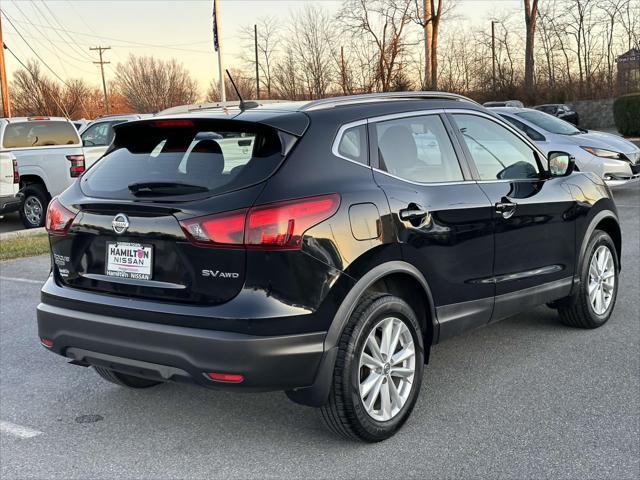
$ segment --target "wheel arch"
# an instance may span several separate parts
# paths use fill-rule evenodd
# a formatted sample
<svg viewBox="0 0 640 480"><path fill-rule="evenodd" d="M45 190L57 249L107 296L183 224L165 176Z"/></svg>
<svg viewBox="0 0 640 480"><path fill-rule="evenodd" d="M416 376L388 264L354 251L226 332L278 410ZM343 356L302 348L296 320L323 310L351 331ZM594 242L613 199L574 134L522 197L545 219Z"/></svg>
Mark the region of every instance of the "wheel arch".
<svg viewBox="0 0 640 480"><path fill-rule="evenodd" d="M595 230L601 230L607 233L613 240L617 255L619 268L621 269L621 261L622 235L619 223L618 218L614 212L610 210L602 210L594 215L586 229L580 246L579 255L577 266L582 265L589 241L592 235Z"/></svg>
<svg viewBox="0 0 640 480"><path fill-rule="evenodd" d="M326 403L329 396L340 337L359 300L368 292L386 292L397 295L411 305L418 316L420 323L424 322L424 330L425 362L427 362L433 339L437 337L437 330L438 326L435 307L430 287L424 277L417 268L406 262L399 260L392 260L380 264L374 267L361 277L350 290L341 303L334 317L324 342L324 353L319 366L314 383L308 387L286 392L289 399L297 403L309 406L320 406ZM418 307L422 301L423 308Z"/></svg>

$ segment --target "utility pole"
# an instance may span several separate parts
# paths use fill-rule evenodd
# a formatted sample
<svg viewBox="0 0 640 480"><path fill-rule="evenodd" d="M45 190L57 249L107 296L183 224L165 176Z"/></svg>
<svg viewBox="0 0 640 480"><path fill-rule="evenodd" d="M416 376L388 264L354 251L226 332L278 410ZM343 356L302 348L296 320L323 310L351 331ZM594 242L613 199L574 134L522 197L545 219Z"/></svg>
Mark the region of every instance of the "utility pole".
<svg viewBox="0 0 640 480"><path fill-rule="evenodd" d="M104 64L109 64L110 62L103 61L103 52L112 48L110 47L105 47L100 46L96 47L92 47L88 50L94 51L98 51L100 60L97 62L92 62L95 64L99 64L101 69L104 98L106 114L110 114L110 109L108 99L104 70Z"/></svg>
<svg viewBox="0 0 640 480"><path fill-rule="evenodd" d="M259 71L258 48L258 43L257 24L254 24L254 45L255 53L256 75L256 99L259 100L260 98L260 90Z"/></svg>
<svg viewBox="0 0 640 480"><path fill-rule="evenodd" d="M9 100L8 87L6 75L6 67L4 55L4 46L2 30L2 16L0 13L0 85L2 100L2 115L5 117L11 117L10 103Z"/></svg>
<svg viewBox="0 0 640 480"><path fill-rule="evenodd" d="M226 102L225 82L223 73L224 71L222 57L222 51L220 39L219 4L219 0L214 0L213 15L213 27L214 45L214 49L218 54L219 85L221 102Z"/></svg>
<svg viewBox="0 0 640 480"><path fill-rule="evenodd" d="M495 42L495 24L500 22L493 20L491 22L492 50L492 85L493 93L496 94L496 65Z"/></svg>

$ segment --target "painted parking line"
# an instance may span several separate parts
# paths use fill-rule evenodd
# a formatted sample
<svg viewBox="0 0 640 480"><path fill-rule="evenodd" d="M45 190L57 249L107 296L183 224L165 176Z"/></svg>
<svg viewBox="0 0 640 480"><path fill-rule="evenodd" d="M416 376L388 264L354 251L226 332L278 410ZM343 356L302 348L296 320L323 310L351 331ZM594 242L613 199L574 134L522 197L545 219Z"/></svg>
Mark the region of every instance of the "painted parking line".
<svg viewBox="0 0 640 480"><path fill-rule="evenodd" d="M0 433L4 433L20 438L32 438L36 436L41 435L43 432L33 429L15 424L5 421L0 421Z"/></svg>
<svg viewBox="0 0 640 480"><path fill-rule="evenodd" d="M43 280L37 280L14 277L12 277L0 276L0 280L4 280L18 282L26 283L35 284L42 286L43 285L45 281Z"/></svg>

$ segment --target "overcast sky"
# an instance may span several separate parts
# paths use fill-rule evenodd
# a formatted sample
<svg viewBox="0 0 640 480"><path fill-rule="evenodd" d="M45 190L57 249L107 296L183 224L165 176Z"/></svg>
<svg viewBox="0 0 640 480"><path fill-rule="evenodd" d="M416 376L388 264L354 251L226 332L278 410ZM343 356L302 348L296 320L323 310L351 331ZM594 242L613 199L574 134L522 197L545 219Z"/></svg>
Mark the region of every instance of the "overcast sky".
<svg viewBox="0 0 640 480"><path fill-rule="evenodd" d="M90 62L97 59L97 52L89 52L89 47L101 45L113 47L105 53L105 59L112 62L106 69L107 80L113 78L115 65L125 60L129 54L150 55L165 59L174 57L181 61L199 82L202 95L210 82L217 74L217 62L212 46L212 1L104 0L0 0L0 7L14 23L16 29L3 17L2 22L5 43L23 62L36 56L17 33L16 28L33 49L62 78L82 78L96 86L100 81L99 67ZM242 66L239 57L241 49L238 30L245 25L252 25L261 17L271 15L286 23L292 13L306 4L318 4L333 13L337 13L343 1L331 0L312 1L300 0L221 0L222 39L225 67ZM520 14L522 0L457 0L456 14L459 21L468 21L480 24L487 23L493 14L508 11ZM20 65L9 53L5 51L9 80Z"/></svg>

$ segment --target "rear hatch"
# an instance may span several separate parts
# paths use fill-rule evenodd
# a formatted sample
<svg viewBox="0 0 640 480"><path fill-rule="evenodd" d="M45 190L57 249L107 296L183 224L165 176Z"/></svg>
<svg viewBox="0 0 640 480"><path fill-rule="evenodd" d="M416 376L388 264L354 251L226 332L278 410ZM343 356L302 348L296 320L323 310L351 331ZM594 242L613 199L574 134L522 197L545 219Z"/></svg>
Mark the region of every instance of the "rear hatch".
<svg viewBox="0 0 640 480"><path fill-rule="evenodd" d="M246 254L243 244L244 221L247 209L253 204L261 191L265 180L275 171L283 160L281 133L271 127L254 123L228 120L173 119L140 121L117 126L113 145L104 157L87 171L76 184L52 204L49 213L53 254L59 281L68 286L119 295L176 302L215 304L227 301L239 293L244 283Z"/></svg>

